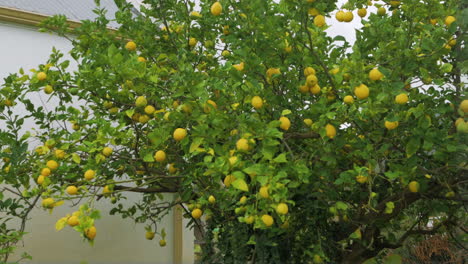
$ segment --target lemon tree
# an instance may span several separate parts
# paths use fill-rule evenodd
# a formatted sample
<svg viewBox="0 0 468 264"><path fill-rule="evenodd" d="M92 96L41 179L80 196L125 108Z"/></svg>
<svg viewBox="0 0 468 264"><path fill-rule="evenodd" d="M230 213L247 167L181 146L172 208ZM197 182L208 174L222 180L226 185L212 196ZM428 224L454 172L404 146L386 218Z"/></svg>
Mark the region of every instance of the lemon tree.
<svg viewBox="0 0 468 264"><path fill-rule="evenodd" d="M70 53L79 66L72 72L62 52L54 50L49 59L31 72L21 71L6 78L0 90L1 182L9 186L19 206L41 205L48 210L80 200L80 209L57 220L56 229L73 228L87 241L99 241L100 231L94 226L101 213L93 207L101 199L110 199L115 205L110 212L146 225L146 238L166 245L164 228L158 221L175 206L181 205L191 226L200 230L200 260L205 263L313 263L330 262L356 263L384 259L389 251L430 234L459 232L457 225L465 220L463 206L466 189L467 96L464 82L468 68L463 48L466 43L467 8L457 1L374 1L352 0L340 5L337 1L301 0L206 1L144 0L139 14L132 13L132 5L118 0L119 11L115 15L120 29L108 30L104 10L96 9L96 21L85 21L79 28L69 29L63 16L52 17L42 24L44 30L71 38L73 47ZM352 43L343 36L331 36L329 30L356 19L361 24ZM120 203L129 192L141 193L141 200L130 206ZM31 99L39 95L59 104L43 105ZM174 199L163 198L164 193L174 193ZM25 129L27 123L34 124L34 129ZM27 218L27 211L18 217Z"/></svg>

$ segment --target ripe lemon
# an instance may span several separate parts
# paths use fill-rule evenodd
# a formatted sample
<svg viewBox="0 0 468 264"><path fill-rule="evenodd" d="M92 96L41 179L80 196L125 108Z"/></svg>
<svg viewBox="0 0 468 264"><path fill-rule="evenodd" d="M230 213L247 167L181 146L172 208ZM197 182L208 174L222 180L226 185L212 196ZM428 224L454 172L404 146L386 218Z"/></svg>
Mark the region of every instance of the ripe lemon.
<svg viewBox="0 0 468 264"><path fill-rule="evenodd" d="M312 87L316 85L318 83L318 79L315 75L311 74L309 75L308 75L306 79L306 83L308 87Z"/></svg>
<svg viewBox="0 0 468 264"><path fill-rule="evenodd" d="M286 215L288 212L288 205L285 203L281 203L279 204L278 204L276 208L276 212L281 215Z"/></svg>
<svg viewBox="0 0 468 264"><path fill-rule="evenodd" d="M44 183L45 177L41 175L37 178L37 183L40 185L42 185L43 181Z"/></svg>
<svg viewBox="0 0 468 264"><path fill-rule="evenodd" d="M113 107L109 109L109 113L115 115L113 114L117 114L119 110L119 108L117 107Z"/></svg>
<svg viewBox="0 0 468 264"><path fill-rule="evenodd" d="M178 128L174 131L173 136L173 137L176 141L180 141L184 139L187 135L187 130L182 128Z"/></svg>
<svg viewBox="0 0 468 264"><path fill-rule="evenodd" d="M47 208L52 208L55 202L53 198L45 198L47 199L43 199L41 203L42 207Z"/></svg>
<svg viewBox="0 0 468 264"><path fill-rule="evenodd" d="M66 189L66 192L70 195L76 195L78 192L78 188L76 186L70 185L72 186L68 186Z"/></svg>
<svg viewBox="0 0 468 264"><path fill-rule="evenodd" d="M269 187L267 186L262 186L259 191L260 196L263 198L269 198Z"/></svg>
<svg viewBox="0 0 468 264"><path fill-rule="evenodd" d="M353 20L354 16L352 12L350 11L346 11L348 12L344 12L343 21L346 22L351 22Z"/></svg>
<svg viewBox="0 0 468 264"><path fill-rule="evenodd" d="M88 239L92 240L96 237L97 231L95 226L93 226L91 227L86 229L85 231L85 235Z"/></svg>
<svg viewBox="0 0 468 264"><path fill-rule="evenodd" d="M382 80L381 79L385 76L377 69L379 68L376 68L372 69L369 73L369 78L374 81Z"/></svg>
<svg viewBox="0 0 468 264"><path fill-rule="evenodd" d="M197 39L192 37L192 38L189 39L189 46L194 47L198 42L198 40Z"/></svg>
<svg viewBox="0 0 468 264"><path fill-rule="evenodd" d="M354 98L350 95L348 95L344 97L343 102L347 104L353 104L354 100Z"/></svg>
<svg viewBox="0 0 468 264"><path fill-rule="evenodd" d="M311 119L307 118L306 120L305 118L303 122L308 126L310 126L314 123L313 122Z"/></svg>
<svg viewBox="0 0 468 264"><path fill-rule="evenodd" d="M140 115L138 119L138 123L139 122L143 124L147 123L150 119L151 118L147 115Z"/></svg>
<svg viewBox="0 0 468 264"><path fill-rule="evenodd" d="M159 241L159 244L161 247L165 247L166 245L166 241L163 239Z"/></svg>
<svg viewBox="0 0 468 264"><path fill-rule="evenodd" d="M430 19L430 24L435 25L437 24L437 19Z"/></svg>
<svg viewBox="0 0 468 264"><path fill-rule="evenodd" d="M262 215L261 219L264 224L265 224L265 226L269 227L273 225L274 221L273 217L270 216L270 215L264 214L266 215Z"/></svg>
<svg viewBox="0 0 468 264"><path fill-rule="evenodd" d="M198 12L196 11L192 11L190 14L191 17L200 18L203 16Z"/></svg>
<svg viewBox="0 0 468 264"><path fill-rule="evenodd" d="M356 180L357 182L362 184L367 182L368 178L367 176L359 175L357 177L356 175Z"/></svg>
<svg viewBox="0 0 468 264"><path fill-rule="evenodd" d="M395 102L398 104L405 104L407 103L409 99L407 94L403 93L400 94L395 97Z"/></svg>
<svg viewBox="0 0 468 264"><path fill-rule="evenodd" d="M37 74L37 79L40 81L42 81L46 80L47 76L48 75L44 72L40 72L38 73Z"/></svg>
<svg viewBox="0 0 468 264"><path fill-rule="evenodd" d="M51 172L52 171L48 168L43 168L41 171L41 176L47 177L50 176Z"/></svg>
<svg viewBox="0 0 468 264"><path fill-rule="evenodd" d="M304 70L304 76L306 77L310 75L315 75L316 73L315 69L311 67L306 67Z"/></svg>
<svg viewBox="0 0 468 264"><path fill-rule="evenodd" d="M419 184L417 181L411 181L408 185L408 190L409 188L410 192L417 193L419 190L420 185Z"/></svg>
<svg viewBox="0 0 468 264"><path fill-rule="evenodd" d="M210 10L212 15L217 16L218 16L222 13L222 9L223 9L221 4L219 3L221 2L216 2L211 6Z"/></svg>
<svg viewBox="0 0 468 264"><path fill-rule="evenodd" d="M245 217L245 223L248 224L252 224L254 222L255 218L252 216L247 216L249 217Z"/></svg>
<svg viewBox="0 0 468 264"><path fill-rule="evenodd" d="M153 240L155 236L155 233L151 231L147 231L145 234L145 238L148 240Z"/></svg>
<svg viewBox="0 0 468 264"><path fill-rule="evenodd" d="M175 167L174 163L170 163L168 166L168 172L171 174L173 174L177 172L177 168Z"/></svg>
<svg viewBox="0 0 468 264"><path fill-rule="evenodd" d="M55 156L57 159L61 159L65 158L66 153L65 151L60 149L56 149L55 152Z"/></svg>
<svg viewBox="0 0 468 264"><path fill-rule="evenodd" d="M336 129L333 125L329 124L327 124L325 128L326 130L326 136L330 138L331 139L333 139L335 137L337 133Z"/></svg>
<svg viewBox="0 0 468 264"><path fill-rule="evenodd" d="M448 43L448 45L450 45L452 47L456 45L457 41L456 39L450 39Z"/></svg>
<svg viewBox="0 0 468 264"><path fill-rule="evenodd" d="M274 75L272 74L281 74L281 72L279 68L269 68L266 72L267 77L270 78Z"/></svg>
<svg viewBox="0 0 468 264"><path fill-rule="evenodd" d="M129 51L135 51L136 49L136 43L132 41L130 41L126 43L125 48Z"/></svg>
<svg viewBox="0 0 468 264"><path fill-rule="evenodd" d="M84 178L89 181L93 179L94 179L94 178L96 174L97 173L93 170L90 169L88 170L84 173Z"/></svg>
<svg viewBox="0 0 468 264"><path fill-rule="evenodd" d="M392 130L397 128L399 126L399 122L397 121L393 122L385 121L385 126L388 130Z"/></svg>
<svg viewBox="0 0 468 264"><path fill-rule="evenodd" d="M233 156L229 158L229 162L230 166L234 166L238 161L238 158L235 156Z"/></svg>
<svg viewBox="0 0 468 264"><path fill-rule="evenodd" d="M138 62L146 62L147 60L143 57L139 56L137 59Z"/></svg>
<svg viewBox="0 0 468 264"><path fill-rule="evenodd" d="M360 86L355 87L354 92L355 96L359 99L366 99L369 95L369 88L364 84L358 85Z"/></svg>
<svg viewBox="0 0 468 264"><path fill-rule="evenodd" d="M147 115L151 115L156 111L155 107L151 105L147 105L144 109L144 111Z"/></svg>
<svg viewBox="0 0 468 264"><path fill-rule="evenodd" d="M240 204L246 204L247 200L247 197L246 196L242 196L239 201Z"/></svg>
<svg viewBox="0 0 468 264"><path fill-rule="evenodd" d="M112 192L109 186L107 185L105 186L104 187L102 193L106 195L107 194L111 193Z"/></svg>
<svg viewBox="0 0 468 264"><path fill-rule="evenodd" d="M135 102L136 107L145 107L147 104L148 103L146 97L142 96L141 96L137 97L137 98Z"/></svg>
<svg viewBox="0 0 468 264"><path fill-rule="evenodd" d="M209 203L214 204L216 202L216 198L212 195L210 195L208 199Z"/></svg>
<svg viewBox="0 0 468 264"><path fill-rule="evenodd" d="M321 90L321 87L317 84L315 85L314 86L310 88L310 92L315 95L319 94Z"/></svg>
<svg viewBox="0 0 468 264"><path fill-rule="evenodd" d="M194 219L198 219L202 216L203 212L201 209L196 208L196 209L193 210L191 214Z"/></svg>
<svg viewBox="0 0 468 264"><path fill-rule="evenodd" d="M164 162L166 159L166 153L164 151L161 150L157 151L154 155L154 159L158 162Z"/></svg>
<svg viewBox="0 0 468 264"><path fill-rule="evenodd" d="M452 16L447 16L444 21L444 22L446 26L450 26L452 23L456 21L456 18Z"/></svg>
<svg viewBox="0 0 468 264"><path fill-rule="evenodd" d="M104 147L102 151L102 154L107 157L108 157L112 154L113 150L111 147Z"/></svg>
<svg viewBox="0 0 468 264"><path fill-rule="evenodd" d="M335 15L335 19L336 17L337 21L342 22L344 22L345 12L341 10L339 10Z"/></svg>
<svg viewBox="0 0 468 264"><path fill-rule="evenodd" d="M212 109L213 107L213 109L217 109L217 105L216 102L215 102L211 100L207 100L207 101L204 105L204 111L205 113L209 113Z"/></svg>
<svg viewBox="0 0 468 264"><path fill-rule="evenodd" d="M224 180L223 182L226 187L230 187L230 186L232 183L233 182L236 180L236 177L232 175L227 175Z"/></svg>
<svg viewBox="0 0 468 264"><path fill-rule="evenodd" d="M468 100L464 99L466 100L463 100L460 104L459 108L465 113L468 113Z"/></svg>
<svg viewBox="0 0 468 264"><path fill-rule="evenodd" d="M366 16L367 14L367 9L365 8L360 8L359 10L358 8L357 14L362 18Z"/></svg>
<svg viewBox="0 0 468 264"><path fill-rule="evenodd" d="M227 50L223 50L221 54L223 57L227 57L231 55L231 53Z"/></svg>
<svg viewBox="0 0 468 264"><path fill-rule="evenodd" d="M380 16L384 16L386 14L386 10L385 7L379 7L377 11L377 14Z"/></svg>
<svg viewBox="0 0 468 264"><path fill-rule="evenodd" d="M241 62L241 63L233 65L234 68L238 71L242 71L244 70L244 66L245 66L244 62Z"/></svg>
<svg viewBox="0 0 468 264"><path fill-rule="evenodd" d="M46 165L49 169L53 171L54 170L56 170L59 166L58 162L57 162L54 160L49 160L46 164Z"/></svg>
<svg viewBox="0 0 468 264"><path fill-rule="evenodd" d="M251 102L252 106L256 109L258 109L262 108L263 104L263 102L262 98L258 96L254 96L251 100Z"/></svg>
<svg viewBox="0 0 468 264"><path fill-rule="evenodd" d="M248 141L247 139L242 138L240 139L236 142L236 146L237 150L243 151L247 151L249 150L249 146Z"/></svg>
<svg viewBox="0 0 468 264"><path fill-rule="evenodd" d="M315 15L314 21L313 21L316 26L318 27L322 27L326 25L325 18L325 17L321 15L317 15L316 17Z"/></svg>
<svg viewBox="0 0 468 264"><path fill-rule="evenodd" d="M316 16L320 14L318 10L319 9L314 8L310 8L309 10L308 8L308 14L312 16Z"/></svg>
<svg viewBox="0 0 468 264"><path fill-rule="evenodd" d="M52 91L54 91L52 86L51 85L47 85L44 87L44 91L46 94L50 94L54 92Z"/></svg>
<svg viewBox="0 0 468 264"><path fill-rule="evenodd" d="M280 128L286 131L290 128L291 124L290 120L289 119L289 118L282 116L284 117L280 117L279 122L280 120Z"/></svg>
<svg viewBox="0 0 468 264"><path fill-rule="evenodd" d="M79 225L79 221L77 216L72 215L72 216L67 219L67 224L72 227Z"/></svg>

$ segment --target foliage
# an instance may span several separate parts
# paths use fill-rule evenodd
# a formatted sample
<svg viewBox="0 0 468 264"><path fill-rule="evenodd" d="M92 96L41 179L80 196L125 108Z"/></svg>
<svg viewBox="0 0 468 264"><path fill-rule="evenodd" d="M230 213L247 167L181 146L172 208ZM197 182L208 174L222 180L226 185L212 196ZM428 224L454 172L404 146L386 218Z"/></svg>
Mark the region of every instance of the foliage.
<svg viewBox="0 0 468 264"><path fill-rule="evenodd" d="M53 17L43 23L43 31L51 30L70 39L73 45L71 55L78 65L75 71L68 70L70 62L57 50L31 74L11 74L1 89L0 117L8 125L1 128L4 160L0 180L23 189L22 197L43 197L42 205L50 210L61 203L82 202L81 210L58 220L57 229L63 228L66 222L91 243L96 235L94 224L100 213L93 208L95 200L110 198L116 207L109 211L148 225L147 231L154 231L164 240L165 234L157 222L175 205L182 204L192 227L205 227L202 261L208 263L308 263L333 262L358 263L381 254L387 249L401 247L406 239L430 232L448 232L464 219L462 194L466 191L466 128L465 85L461 79L468 69L462 48L466 45L466 7L454 0L368 2L351 0L341 7L334 1L264 0L242 1L200 1L200 12L191 1L169 0L145 0L139 14L133 13L130 5L118 0L120 10L115 14L120 29L108 30L104 10L96 9L96 21L86 21L78 28L70 29L62 16ZM352 44L343 36L330 37L327 31L338 9L353 10L372 5L380 8L378 13L368 10ZM126 209L120 202L128 191L142 193L142 201ZM427 224L434 216L445 218L439 225L431 227ZM45 94L49 104L42 105L31 99ZM165 200L161 193L177 193L175 200ZM78 187L78 194L67 191L70 186ZM26 128L27 123L35 123L35 128ZM390 257L389 263L402 258Z"/></svg>

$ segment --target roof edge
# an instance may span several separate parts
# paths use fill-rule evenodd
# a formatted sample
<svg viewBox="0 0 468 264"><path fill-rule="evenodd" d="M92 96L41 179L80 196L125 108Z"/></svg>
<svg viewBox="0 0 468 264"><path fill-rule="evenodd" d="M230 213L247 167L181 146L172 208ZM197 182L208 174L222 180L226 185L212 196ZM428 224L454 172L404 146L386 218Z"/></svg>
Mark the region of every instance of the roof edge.
<svg viewBox="0 0 468 264"><path fill-rule="evenodd" d="M0 7L0 21L4 21L31 26L39 27L38 26L42 21L51 16L32 12L6 7ZM80 26L81 22L76 21L67 19L67 23L69 24L70 28L75 28Z"/></svg>

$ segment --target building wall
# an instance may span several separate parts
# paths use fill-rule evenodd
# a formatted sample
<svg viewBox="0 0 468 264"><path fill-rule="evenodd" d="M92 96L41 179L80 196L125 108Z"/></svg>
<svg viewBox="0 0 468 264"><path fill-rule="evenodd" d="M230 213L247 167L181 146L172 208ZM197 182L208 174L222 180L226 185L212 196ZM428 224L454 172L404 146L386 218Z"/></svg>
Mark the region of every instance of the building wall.
<svg viewBox="0 0 468 264"><path fill-rule="evenodd" d="M137 225L129 219L123 219L119 216L110 216L108 212L112 206L108 200L102 199L95 204L102 214L102 218L96 222L97 234L94 246L91 246L82 239L78 233L70 228L57 232L55 228L55 222L60 218L78 209L65 204L55 209L52 214L39 208L34 209L31 214L31 218L27 225L26 231L30 233L26 235L23 245L19 245L18 254L25 251L33 256L33 261L23 263L40 264L108 264L127 263L138 264L173 263L173 236L172 213L165 217L160 226L166 228L167 236L167 246L163 248L159 247L157 237L152 242L145 239L144 225ZM44 64L47 60L53 46L66 53L72 48L71 44L68 40L54 35L37 32L36 28L13 24L0 22L0 74L0 86L4 83L3 79L10 73L18 72L20 66L26 72L40 64ZM193 263L193 230L184 229L183 236L183 263ZM128 204L137 201L142 197L138 194L129 194ZM76 69L76 64L71 63L70 70ZM32 123L25 126L32 127Z"/></svg>

